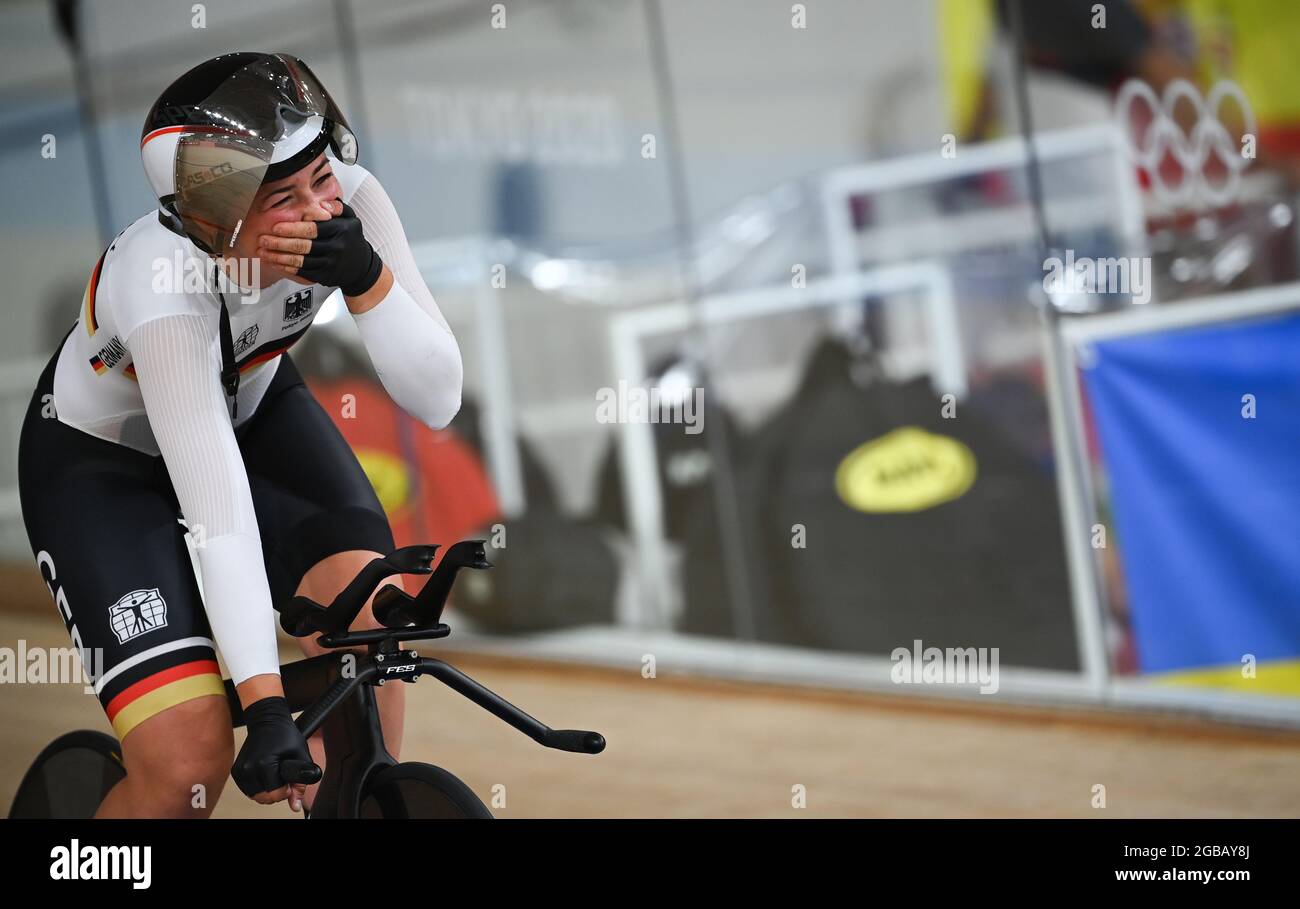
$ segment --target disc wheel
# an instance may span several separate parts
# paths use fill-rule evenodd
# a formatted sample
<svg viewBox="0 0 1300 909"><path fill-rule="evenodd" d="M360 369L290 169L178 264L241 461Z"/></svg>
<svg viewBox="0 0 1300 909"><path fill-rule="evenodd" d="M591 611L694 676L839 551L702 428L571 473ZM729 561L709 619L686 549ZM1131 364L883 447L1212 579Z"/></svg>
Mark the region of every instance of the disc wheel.
<svg viewBox="0 0 1300 909"><path fill-rule="evenodd" d="M70 819L91 818L111 788L126 776L119 743L112 736L97 731L81 730L68 733L56 739L41 752L22 779L9 814L10 819Z"/></svg>
<svg viewBox="0 0 1300 909"><path fill-rule="evenodd" d="M360 817L370 819L491 819L491 812L466 784L450 773L433 765L421 763L400 763L378 771L365 786L360 805Z"/></svg>

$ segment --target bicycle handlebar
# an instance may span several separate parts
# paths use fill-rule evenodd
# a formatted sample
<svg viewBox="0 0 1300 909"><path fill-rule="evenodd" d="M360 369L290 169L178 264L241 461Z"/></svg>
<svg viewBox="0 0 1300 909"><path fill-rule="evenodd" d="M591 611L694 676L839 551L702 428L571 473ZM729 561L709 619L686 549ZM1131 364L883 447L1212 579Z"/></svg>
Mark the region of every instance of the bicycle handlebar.
<svg viewBox="0 0 1300 909"><path fill-rule="evenodd" d="M431 675L452 689L523 733L545 747L577 753L599 754L605 747L605 738L598 733L582 730L555 730L531 716L444 661L428 658L422 658L417 661L419 675Z"/></svg>
<svg viewBox="0 0 1300 909"><path fill-rule="evenodd" d="M554 749L577 753L599 754L604 750L606 743L604 737L598 733L590 731L570 729L549 730L541 744Z"/></svg>
<svg viewBox="0 0 1300 909"><path fill-rule="evenodd" d="M461 568L489 569L482 540L466 540L452 545L434 571L430 567L438 546L407 546L371 560L326 608L303 596L276 607L281 615L281 625L289 634L300 637L321 632L320 644L330 648L368 645L372 655L357 661L355 674L337 677L320 698L306 707L295 722L305 738L317 731L331 712L362 684L382 684L387 680L410 682L427 673L544 746L573 753L599 754L607 745L600 733L584 730L550 728L443 661L425 658L396 649L399 641L446 636L450 630L439 621L454 579ZM383 629L348 631L377 585L394 574L432 574L414 598L393 584L375 592L372 609ZM294 701L300 704L333 668L337 653L304 661L300 672L286 673L286 694L293 687ZM281 772L287 782L315 782L319 777L307 779L315 765L286 761ZM238 704L232 683L226 683L234 715ZM290 673L302 683L289 686Z"/></svg>
<svg viewBox="0 0 1300 909"><path fill-rule="evenodd" d="M483 540L465 540L452 545L434 570L430 566L439 546L407 546L371 560L328 606L323 606L307 597L298 596L276 606L282 628L293 637L304 637L314 633L345 634L373 592L372 612L385 628L399 629L418 624L437 625L456 575L462 568L485 569L493 567L486 558ZM432 574L414 598L395 585L387 585L375 593L376 587L386 578L396 574Z"/></svg>
<svg viewBox="0 0 1300 909"><path fill-rule="evenodd" d="M436 569L417 595L413 597L393 585L384 586L376 595L372 607L376 619L387 628L398 629L414 624L437 625L440 621L446 601L458 572L463 568L484 569L493 567L486 558L483 540L465 540L452 545L443 556Z"/></svg>
<svg viewBox="0 0 1300 909"><path fill-rule="evenodd" d="M295 722L304 737L309 737L318 730L330 713L361 685L388 678L394 681L413 681L424 674L431 676L545 747L575 753L600 754L606 746L605 737L593 731L572 729L552 729L444 661L421 657L405 651L399 651L382 663L368 656L357 660L355 673L337 678L320 697L304 709ZM321 679L320 673L328 670L328 663L317 658L309 662L312 679ZM407 667L395 676L385 674L396 672L398 666Z"/></svg>
<svg viewBox="0 0 1300 909"><path fill-rule="evenodd" d="M322 769L312 761L305 761L293 759L286 759L279 764L279 774L282 781L287 784L299 784L310 785L319 782L323 775Z"/></svg>
<svg viewBox="0 0 1300 909"><path fill-rule="evenodd" d="M281 627L294 637L302 637L319 632L328 633L346 630L356 618L375 589L384 579L395 574L429 574L432 570L430 566L438 548L437 544L400 547L386 556L373 558L334 599L329 606L323 606L306 597L294 597L288 602L275 606L281 615Z"/></svg>

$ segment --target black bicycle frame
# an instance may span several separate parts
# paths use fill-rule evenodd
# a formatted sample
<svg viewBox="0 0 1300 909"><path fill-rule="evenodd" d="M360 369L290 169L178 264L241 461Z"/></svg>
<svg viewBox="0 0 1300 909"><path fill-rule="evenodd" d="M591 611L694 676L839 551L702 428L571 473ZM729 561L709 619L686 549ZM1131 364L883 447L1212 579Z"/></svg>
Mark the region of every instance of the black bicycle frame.
<svg viewBox="0 0 1300 909"><path fill-rule="evenodd" d="M444 661L419 657L418 652L399 649L400 642L446 638L451 628L440 622L443 606L458 570L488 568L481 541L463 541L452 546L434 572L429 568L436 546L409 546L371 561L327 608L302 596L279 608L282 628L299 638L319 632L318 644L338 650L281 667L281 678L290 712L301 712L295 722L305 738L320 730L325 748L325 770L311 810L311 817L357 818L367 782L378 771L398 763L386 750L374 688L389 682L413 682L422 675L432 676L547 748L595 755L603 750L606 742L597 732L549 728ZM384 628L351 631L347 630L380 580L394 573L432 575L415 598L391 584L374 593L373 612ZM225 682L234 727L244 725L243 712L232 679ZM344 649L365 646L365 653Z"/></svg>
<svg viewBox="0 0 1300 909"><path fill-rule="evenodd" d="M386 749L374 689L374 681L358 683L349 689L348 695L334 700L327 710L319 711L309 729L299 716L298 724L305 737L320 729L326 754L325 771L310 812L312 817L357 818L366 780L374 773L397 762ZM281 666L281 677L290 711L307 713L310 707L323 703L322 692L331 692L341 682L349 681L345 668L351 673L358 671L369 656L352 653L330 653ZM228 678L226 687L235 729L244 724L243 713L232 682Z"/></svg>

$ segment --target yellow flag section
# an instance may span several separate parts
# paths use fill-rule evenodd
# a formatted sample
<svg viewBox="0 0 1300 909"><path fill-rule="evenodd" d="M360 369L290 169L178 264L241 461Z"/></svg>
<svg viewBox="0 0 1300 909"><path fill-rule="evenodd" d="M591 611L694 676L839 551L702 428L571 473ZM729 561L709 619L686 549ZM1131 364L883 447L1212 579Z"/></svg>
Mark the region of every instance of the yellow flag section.
<svg viewBox="0 0 1300 909"><path fill-rule="evenodd" d="M977 470L975 456L965 444L953 438L931 433L914 426L905 426L860 446L845 457L836 470L835 485L840 499L851 508L868 513L892 513L921 511L958 498L966 492L975 480Z"/></svg>
<svg viewBox="0 0 1300 909"><path fill-rule="evenodd" d="M975 125L979 110L994 38L994 14L991 0L940 0L938 7L938 25L942 83L946 102L949 129L960 139L968 137Z"/></svg>
<svg viewBox="0 0 1300 909"><path fill-rule="evenodd" d="M406 463L399 457L386 451L371 449L360 449L354 452L358 460L374 489L386 514L396 513L409 501L411 494L411 473Z"/></svg>
<svg viewBox="0 0 1300 909"><path fill-rule="evenodd" d="M1228 689L1239 692L1263 695L1300 696L1300 660L1272 660L1258 663L1250 672L1243 665L1230 665L1219 667L1154 674L1147 677L1161 684L1222 689Z"/></svg>
<svg viewBox="0 0 1300 909"><path fill-rule="evenodd" d="M1199 74L1206 87L1223 78L1235 80L1247 97L1264 130L1295 125L1300 119L1300 94L1294 89L1300 77L1300 54L1295 53L1300 37L1300 3L1290 0L1186 0L1182 5L1195 36Z"/></svg>

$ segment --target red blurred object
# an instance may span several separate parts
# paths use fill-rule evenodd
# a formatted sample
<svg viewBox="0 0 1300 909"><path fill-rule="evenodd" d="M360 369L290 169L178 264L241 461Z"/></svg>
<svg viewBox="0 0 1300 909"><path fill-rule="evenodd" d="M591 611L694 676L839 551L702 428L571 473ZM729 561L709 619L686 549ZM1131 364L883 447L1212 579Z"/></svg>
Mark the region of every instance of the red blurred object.
<svg viewBox="0 0 1300 909"><path fill-rule="evenodd" d="M336 424L362 464L387 513L397 546L438 543L444 548L481 530L498 518L500 510L484 466L476 453L454 429L433 430L404 413L378 385L357 376L326 381L308 380L308 386Z"/></svg>

